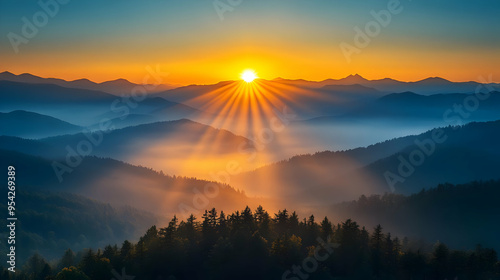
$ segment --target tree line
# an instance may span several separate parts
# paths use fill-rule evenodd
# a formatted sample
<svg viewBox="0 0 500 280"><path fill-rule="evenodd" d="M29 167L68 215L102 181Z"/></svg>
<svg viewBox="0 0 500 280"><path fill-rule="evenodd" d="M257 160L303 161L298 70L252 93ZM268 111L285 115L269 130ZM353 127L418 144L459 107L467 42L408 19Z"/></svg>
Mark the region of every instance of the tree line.
<svg viewBox="0 0 500 280"><path fill-rule="evenodd" d="M48 262L37 254L33 255L19 271L13 274L2 268L1 279L54 279L58 280L71 279L106 279L275 279L477 279L500 279L500 265L496 251L478 246L474 250L466 251L452 250L442 243L436 243L431 250L415 248L407 238L401 239L385 232L381 224L369 230L350 219L335 224L326 217L317 221L314 216L302 219L294 212L283 209L272 215L260 206L253 211L249 208L229 214L212 209L206 211L199 220L193 215L181 221L175 215L166 227L160 228L153 226L135 243L125 241L120 245L110 245L98 250L87 249L76 253L68 249L58 262Z"/></svg>

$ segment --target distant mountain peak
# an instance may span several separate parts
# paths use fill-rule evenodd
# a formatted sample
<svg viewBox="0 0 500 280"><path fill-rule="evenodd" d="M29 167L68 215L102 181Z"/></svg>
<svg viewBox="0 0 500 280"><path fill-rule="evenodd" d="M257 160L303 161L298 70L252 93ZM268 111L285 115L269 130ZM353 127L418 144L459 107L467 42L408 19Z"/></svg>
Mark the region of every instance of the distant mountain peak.
<svg viewBox="0 0 500 280"><path fill-rule="evenodd" d="M131 82L126 79L122 78L120 78L113 80L100 83L103 84L116 83L116 84L120 83L118 84L131 84Z"/></svg>
<svg viewBox="0 0 500 280"><path fill-rule="evenodd" d="M424 79L419 82L424 82L441 83L443 82L450 83L452 82L448 80L440 77L431 77Z"/></svg>
<svg viewBox="0 0 500 280"><path fill-rule="evenodd" d="M11 115L20 114L27 114L38 115L42 115L37 113L24 110L13 110L13 111L6 113L2 113L5 114L13 114Z"/></svg>
<svg viewBox="0 0 500 280"><path fill-rule="evenodd" d="M360 75L356 73L357 74L352 75L352 74L340 80L345 81L355 84L353 83L359 83L368 81L368 80L364 78Z"/></svg>
<svg viewBox="0 0 500 280"><path fill-rule="evenodd" d="M93 82L89 80L90 79L84 78L80 78L82 79L78 79L71 81L74 82Z"/></svg>
<svg viewBox="0 0 500 280"><path fill-rule="evenodd" d="M41 78L39 77L29 73L21 73L23 74L19 74L18 76L24 77L28 77Z"/></svg>
<svg viewBox="0 0 500 280"><path fill-rule="evenodd" d="M395 79L386 77L387 78L380 79L377 81L391 82L402 82ZM374 80L376 81L378 80Z"/></svg>

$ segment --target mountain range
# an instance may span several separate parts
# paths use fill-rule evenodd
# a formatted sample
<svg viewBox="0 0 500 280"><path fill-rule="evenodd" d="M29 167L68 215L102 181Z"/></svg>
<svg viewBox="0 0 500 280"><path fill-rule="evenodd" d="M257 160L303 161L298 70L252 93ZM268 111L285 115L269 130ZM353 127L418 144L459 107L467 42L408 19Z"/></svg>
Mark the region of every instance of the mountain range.
<svg viewBox="0 0 500 280"><path fill-rule="evenodd" d="M126 94L130 95L133 89L139 86L147 89L151 93L171 89L177 87L176 85L164 84L153 85L149 84L144 85L140 84L136 84L122 78L110 81L99 83L94 82L87 79L79 79L71 81L67 81L63 79L55 78L44 78L27 73L17 75L7 71L0 73L0 81L8 81L25 83L36 84L53 84L68 88L73 88L91 90L101 91L120 96Z"/></svg>
<svg viewBox="0 0 500 280"><path fill-rule="evenodd" d="M472 95L463 93L447 94L422 95L411 92L394 93L383 96L369 103L360 105L344 114L333 116L323 116L304 121L309 125L332 122L338 122L356 119L398 119L396 120L408 119L417 121L436 120L443 120L441 121L454 120L459 115L455 106L474 108L474 110L463 109L469 121L479 121L500 119L500 112L498 109L500 105L500 91L494 91L488 93L486 100L481 100L477 99L477 108L466 104Z"/></svg>
<svg viewBox="0 0 500 280"><path fill-rule="evenodd" d="M203 119L210 115L201 111L182 104L169 101L159 97L146 96L135 99L131 96L125 97L120 97L101 91L72 88L68 88L52 84L34 84L5 81L0 81L0 110L6 112L17 110L23 110L50 116L82 126L94 126L104 120L119 119L116 126L121 127L129 125L128 116L132 114L149 114L154 121L166 121L189 117L193 119Z"/></svg>
<svg viewBox="0 0 500 280"><path fill-rule="evenodd" d="M70 150L74 152L82 145L89 144L84 148L90 147L89 155L114 158L135 164L142 164L146 163L157 170L162 170L169 174L192 176L204 176L201 178L210 178L209 173L225 169L228 161L240 159L246 157L240 151L242 144L252 148L252 141L244 137L236 135L226 130L218 129L185 119L175 121L159 122L111 130L104 132L89 132L38 139L37 141L5 136L0 136L2 148L21 152L30 151L35 155L53 159L64 159ZM194 165L198 165L195 170Z"/></svg>
<svg viewBox="0 0 500 280"><path fill-rule="evenodd" d="M379 224L384 225L384 230L388 231L397 236L404 236L414 240L434 240L445 241L450 247L466 250L477 246L477 240L481 240L481 245L487 248L500 249L500 241L496 235L500 229L497 222L500 205L495 201L500 193L500 181L476 181L470 183L457 185L449 184L440 184L430 189L407 196L389 193L384 195L362 196L358 199L337 204L331 207L331 211L337 220L353 219L361 222L369 228L374 228ZM411 249L418 250L419 247Z"/></svg>
<svg viewBox="0 0 500 280"><path fill-rule="evenodd" d="M104 246L108 244L120 243L125 239L131 238L136 239L152 224L162 222L163 218L159 216L127 206L114 207L107 203L100 202L86 197L65 192L30 191L20 190L16 201L21 205L29 206L17 211L18 222L19 226L16 232L16 241L23 246L17 246L16 255L18 263L24 263L33 253L38 253L49 259L54 259L59 257L69 248L76 250L98 246ZM0 249L6 253L8 243L0 243ZM7 209L7 205L2 200L0 207ZM1 236L7 238L3 231Z"/></svg>
<svg viewBox="0 0 500 280"><path fill-rule="evenodd" d="M378 194L395 191L396 193L411 194L444 182L458 184L478 180L500 179L498 168L500 164L500 150L498 144L500 140L500 121L481 123L471 123L467 125L434 129L423 134L403 137L368 146L368 147L336 152L326 151L308 155L295 156L287 160L268 165L235 177L232 182L233 186L245 190L249 195L266 194L270 197L279 197L286 203L299 204L305 206L333 203L354 199L361 195ZM410 155L416 153L423 154L422 145L429 151L429 155L424 154L423 163L409 167ZM434 132L439 131L446 140L441 143L428 144ZM388 172L403 178L391 185L387 179ZM405 165L401 170L414 169L408 177L401 175L399 171L401 165ZM265 187L272 184L272 190Z"/></svg>
<svg viewBox="0 0 500 280"><path fill-rule="evenodd" d="M82 131L83 128L52 117L31 112L19 110L6 113L0 113L0 135L21 137L24 138L40 138L68 134L73 134Z"/></svg>
<svg viewBox="0 0 500 280"><path fill-rule="evenodd" d="M366 79L356 73L355 75L350 75L342 79L328 79L323 81L317 82L302 80L291 80L279 78L272 80L283 84L314 88L320 88L331 85L350 85L357 84L375 89L382 92L389 93L402 92L409 91L424 95L428 95L444 93L474 93L478 90L488 92L500 89L500 83L488 82L486 78L480 77L486 81L480 83L475 81L459 82L453 82L440 77L431 77L416 81L410 82L399 81L394 79L389 78L370 80Z"/></svg>
<svg viewBox="0 0 500 280"><path fill-rule="evenodd" d="M16 166L18 182L29 199L42 199L36 211L61 215L67 208L77 215L97 207L99 218L110 211L108 217L120 224L107 223L112 232L122 230L131 236L135 225L121 223L123 216L114 210L127 205L134 208L135 217L142 217L136 211L148 211L158 216L192 213L200 217L203 211L212 207L231 212L246 204L253 208L260 204L274 212L292 205L303 216L312 214L329 215L335 212L340 220L353 215L367 224L371 221L380 221L389 226L392 232L406 235L418 231L410 224L401 224L401 217L377 213L366 213L365 199L371 198L379 209L397 209L424 224L422 216L416 214L429 199L435 212L452 208L439 204L442 194L420 192L445 183L462 184L477 180L498 180L500 161L500 99L499 84L482 85L482 91L490 94L480 101L474 93L481 84L474 82L451 82L441 78L430 78L414 82L404 82L391 79L369 80L355 74L339 80L330 79L319 82L281 79L268 80L258 79L250 84L240 81L226 81L211 85L165 86L139 100L122 93L136 85L125 80L119 80L97 84L86 80L67 81L59 79L46 79L27 74L17 75L5 72L0 74L0 164ZM45 251L37 240L56 243L59 250L64 244L83 245L76 239L58 237L31 229L22 237ZM87 220L83 223L107 239L110 235ZM66 208L50 209L43 201L56 201ZM495 192L489 185L488 192L479 193L472 204L477 205L481 195L490 196ZM35 220L38 213L24 213L27 221ZM216 195L207 194L207 187L218 186ZM437 236L422 231L421 237L434 240ZM458 229L458 220L452 219L448 228ZM467 190L453 200L458 203L468 194ZM449 238L454 245L460 242L463 235L455 239ZM93 202L72 195L84 196L98 201ZM434 222L445 221L448 216L444 215ZM452 197L456 189L445 191ZM55 221L45 220L46 224L55 225ZM150 220L151 214L144 214L144 219ZM436 143L436 133L443 140ZM459 113L457 107L468 111Z"/></svg>
<svg viewBox="0 0 500 280"><path fill-rule="evenodd" d="M77 194L118 206L130 206L150 212L163 217L176 214L180 216L192 214L199 215L205 208L214 207L230 211L240 208L241 204L257 206L257 201L247 197L244 193L224 184L217 184L218 188L214 189L212 182L193 178L174 176L168 176L145 167L137 166L111 159L92 157L83 157L78 167L71 167L71 171L64 174L60 182L54 168L55 161L10 150L0 150L0 165L14 165L17 171L18 185L23 187L23 190L33 192L61 192ZM57 161L58 166L68 166L66 161ZM209 190L218 194L214 197L211 192L206 192L207 185L212 185Z"/></svg>

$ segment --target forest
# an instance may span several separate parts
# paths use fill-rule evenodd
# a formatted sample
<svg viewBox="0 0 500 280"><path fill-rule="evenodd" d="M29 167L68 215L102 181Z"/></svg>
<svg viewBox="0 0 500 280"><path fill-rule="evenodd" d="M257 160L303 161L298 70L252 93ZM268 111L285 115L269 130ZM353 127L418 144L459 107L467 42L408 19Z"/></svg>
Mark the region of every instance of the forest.
<svg viewBox="0 0 500 280"><path fill-rule="evenodd" d="M440 242L431 245L391 235L381 225L368 229L350 219L335 224L326 217L317 220L313 215L302 219L295 213L285 209L270 215L262 206L254 210L247 207L243 210L228 214L214 209L206 210L200 219L192 215L184 221L174 216L165 228L153 226L135 243L126 240L120 245L108 245L101 249L86 249L75 253L69 248L58 261L48 261L36 253L14 275L2 267L1 279L57 279L91 280L108 279L286 279L294 280L301 279L500 279L500 264L496 250L479 246L467 251L455 250Z"/></svg>
<svg viewBox="0 0 500 280"><path fill-rule="evenodd" d="M479 241L484 246L500 250L500 240L498 236L500 226L498 222L500 210L500 206L497 202L500 195L500 180L491 180L487 181L475 181L464 184L440 184L433 188L423 189L417 193L407 196L395 193L387 193L380 195L360 196L358 200L343 202L332 206L329 217L339 221L350 218L370 229L378 224L384 225L385 230L397 236L406 236L411 239L440 240L455 249L464 249L473 248Z"/></svg>

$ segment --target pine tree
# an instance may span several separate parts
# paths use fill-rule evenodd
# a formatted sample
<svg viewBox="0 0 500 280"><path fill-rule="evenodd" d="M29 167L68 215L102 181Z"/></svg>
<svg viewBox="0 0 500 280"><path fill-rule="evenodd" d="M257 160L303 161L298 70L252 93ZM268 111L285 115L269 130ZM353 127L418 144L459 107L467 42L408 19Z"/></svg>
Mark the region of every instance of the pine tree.
<svg viewBox="0 0 500 280"><path fill-rule="evenodd" d="M449 255L449 250L445 244L439 242L435 245L434 250L432 255L431 264L432 264L434 277L438 279L443 279L447 278L448 271Z"/></svg>
<svg viewBox="0 0 500 280"><path fill-rule="evenodd" d="M375 227L373 234L372 232L371 240L372 260L372 265L375 277L376 276L380 276L381 270L382 270L383 260L383 251L382 253L383 240L384 236L382 232L382 228L380 224Z"/></svg>
<svg viewBox="0 0 500 280"><path fill-rule="evenodd" d="M66 267L70 267L76 265L75 260L75 256L74 252L70 249L67 249L59 262L57 266L57 270L59 271Z"/></svg>
<svg viewBox="0 0 500 280"><path fill-rule="evenodd" d="M326 216L325 217L321 223L320 225L321 229L321 237L326 240L327 238L333 234L333 231L332 224L328 219Z"/></svg>
<svg viewBox="0 0 500 280"><path fill-rule="evenodd" d="M222 210L219 215L218 221L218 225L217 230L218 234L224 237L227 236L228 232L228 226L226 216L224 212Z"/></svg>
<svg viewBox="0 0 500 280"><path fill-rule="evenodd" d="M166 228L161 228L159 232L159 236L163 239L163 241L167 242L167 243L172 241L175 232L176 232L178 225L178 220L175 214L174 216Z"/></svg>
<svg viewBox="0 0 500 280"><path fill-rule="evenodd" d="M275 214L274 223L275 221L276 231L279 236L288 232L289 218L288 211L285 209L282 211L279 210L277 214Z"/></svg>

